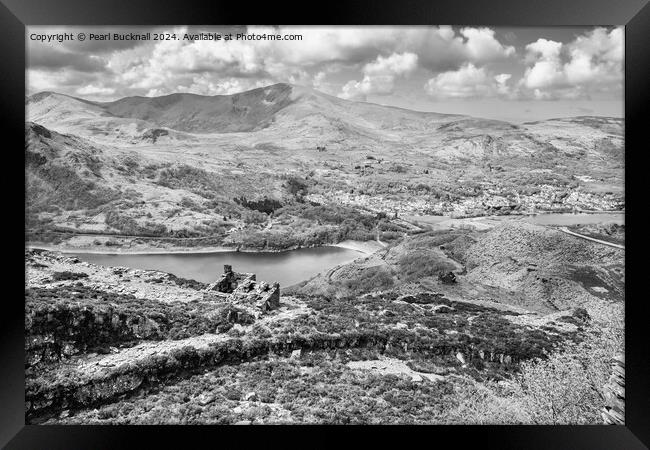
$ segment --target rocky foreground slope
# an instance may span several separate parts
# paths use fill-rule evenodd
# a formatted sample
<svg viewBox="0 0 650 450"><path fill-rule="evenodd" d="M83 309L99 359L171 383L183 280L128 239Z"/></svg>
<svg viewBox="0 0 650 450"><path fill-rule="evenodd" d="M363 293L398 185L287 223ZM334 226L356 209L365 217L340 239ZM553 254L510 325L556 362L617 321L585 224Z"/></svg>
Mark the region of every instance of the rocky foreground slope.
<svg viewBox="0 0 650 450"><path fill-rule="evenodd" d="M595 397L610 376L597 368L607 367L622 331L616 319L622 317L622 299L608 277L583 278L562 272L564 302L558 302L553 289L532 295L525 282L496 283L494 277L511 275L502 265L512 257L498 242L506 234L522 245L517 264L526 272L534 255L538 270L552 270L560 257L564 265L580 259L586 268L608 270L623 261L621 250L604 251L594 244L538 227L504 225L486 233L463 232L423 233L309 281L282 294L278 308L262 312L249 304L215 298L204 284L159 272L95 266L58 253L27 251L26 322L26 416L29 423L478 423L485 421L512 423L592 423L600 420L601 399ZM578 418L539 418L527 384L521 384L532 364L569 353L563 348L590 345L592 350L577 352L597 359L588 367L594 388L573 389L586 405ZM475 412L478 397L488 418ZM569 371L564 378L582 383L577 374ZM594 331L602 340L592 340Z"/></svg>

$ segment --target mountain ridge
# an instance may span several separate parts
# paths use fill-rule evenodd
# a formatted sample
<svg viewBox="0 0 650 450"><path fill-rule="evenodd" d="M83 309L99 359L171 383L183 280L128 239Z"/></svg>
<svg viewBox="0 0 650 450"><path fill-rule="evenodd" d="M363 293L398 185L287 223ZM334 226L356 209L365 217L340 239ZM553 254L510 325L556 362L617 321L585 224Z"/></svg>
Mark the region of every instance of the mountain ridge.
<svg viewBox="0 0 650 450"><path fill-rule="evenodd" d="M333 151L369 152L381 157L405 157L410 154L418 154L435 160L452 162L456 165L491 160L496 164L498 159L541 156L545 151L574 157L572 164L586 164L585 156L596 161L610 152L623 152L623 122L615 118L582 116L516 125L508 122L462 115L451 115L417 111L337 98L309 88L280 83L232 95L204 96L196 94L178 93L157 97L127 97L111 102L93 102L65 95L48 92L35 94L28 98L27 111L29 120L63 134L74 134L96 143L125 148L154 146L164 151L203 152L221 158L213 152L237 152L241 149L277 147L289 151L293 158L297 152L326 148Z"/></svg>
<svg viewBox="0 0 650 450"><path fill-rule="evenodd" d="M69 109L64 115L69 116L77 115L79 120L99 115L116 119L125 119L147 122L140 125L150 128L160 127L198 134L244 132L256 131L268 127L280 116L287 116L293 119L300 119L313 114L321 114L333 118L343 117L352 120L363 118L373 123L385 121L379 116L390 116L389 124L399 122L405 116L412 120L438 121L448 119L460 119L468 116L417 111L401 108L364 102L355 102L334 97L311 88L281 83L228 95L207 96L189 93L176 93L155 97L131 96L108 102L97 102L50 91L39 92L28 97L27 104L31 120L44 123L52 128L62 125L76 125L66 123L57 125L57 118L45 117L51 109L61 109L60 105L42 106L48 103L58 103L68 105Z"/></svg>
<svg viewBox="0 0 650 450"><path fill-rule="evenodd" d="M136 108L143 105L153 107L164 108L191 100L204 105L214 101L234 104L250 97L259 98L263 92L265 98L261 99L267 101L268 96L280 96L282 100L277 108L272 108L272 115L277 113L290 106L301 101L306 102L315 98L320 101L324 100L348 109L352 105L360 105L367 108L378 108L410 115L420 115L438 118L456 118L460 120L484 121L519 126L507 121L477 117L465 114L452 114L418 110L369 102L354 101L341 99L309 87L284 83L276 83L270 85L230 94L205 95L186 92L177 92L160 96L129 96L106 102L94 101L66 94L50 91L43 91L32 94L25 99L27 103L36 103L50 96L60 96L90 105L98 107L108 114L115 117L153 121L153 125L168 127L179 131L205 133L214 132L229 132L254 131L269 123L262 121L258 124L250 124L231 127L224 127L214 130L194 130L181 127L175 127L173 123L161 123L156 121L154 117L142 117L142 111ZM564 116L525 122L519 125L531 125L551 121L567 121L584 119L624 121L623 117L579 115L577 116Z"/></svg>

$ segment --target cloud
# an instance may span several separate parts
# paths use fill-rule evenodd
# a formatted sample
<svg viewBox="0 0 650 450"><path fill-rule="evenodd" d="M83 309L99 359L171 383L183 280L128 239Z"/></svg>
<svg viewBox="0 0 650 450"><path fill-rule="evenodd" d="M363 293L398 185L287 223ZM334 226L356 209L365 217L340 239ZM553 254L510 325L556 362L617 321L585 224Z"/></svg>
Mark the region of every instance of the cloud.
<svg viewBox="0 0 650 450"><path fill-rule="evenodd" d="M484 63L502 59L515 55L515 48L512 46L504 46L496 39L494 30L487 28L463 28L460 33L466 38L465 47L465 51L469 60L475 63Z"/></svg>
<svg viewBox="0 0 650 450"><path fill-rule="evenodd" d="M534 42L516 42L516 35L511 31L503 37L493 29L484 27L417 26L407 27L383 26L346 27L312 26L308 27L282 26L216 27L210 26L102 27L28 27L40 33L55 32L165 32L176 33L179 39L166 41L78 41L46 44L33 41L28 42L28 85L31 92L46 89L102 100L133 95L163 95L175 92L191 92L207 95L227 94L279 82L306 85L343 98L364 100L370 95L390 96L397 93L403 97L425 92L434 98L459 99L489 97L537 99L583 98L595 95L622 96L623 28L595 28L567 42L542 38ZM202 32L301 35L302 40L185 40L183 35Z"/></svg>
<svg viewBox="0 0 650 450"><path fill-rule="evenodd" d="M557 98L572 99L589 97L593 93L612 91L622 94L623 72L623 28L614 28L610 30L603 28L596 28L566 44L541 38L526 46L527 53L526 60L528 65L520 82L521 95L527 95L537 99L552 99Z"/></svg>
<svg viewBox="0 0 650 450"><path fill-rule="evenodd" d="M557 42L544 39L539 40L526 46L528 53L526 59L534 62L532 67L527 69L523 79L523 83L527 88L534 89L544 88L559 84L564 82L560 57L563 45L561 42Z"/></svg>
<svg viewBox="0 0 650 450"><path fill-rule="evenodd" d="M363 64L380 56L385 56L397 53L415 53L432 71L452 67L456 68L467 59L480 63L502 59L514 54L514 47L501 45L495 37L495 32L488 28L462 28L459 35L450 26L430 27L419 26L413 27L379 26L353 27L342 26L334 27L302 27L288 26L271 30L281 34L301 34L302 40L296 41L285 41L280 45L257 46L263 53L273 50L266 55L289 64L296 64L306 66L315 66L325 63ZM263 28L249 27L248 31L256 33L268 31Z"/></svg>
<svg viewBox="0 0 650 450"><path fill-rule="evenodd" d="M510 93L510 89L507 83L510 78L511 80L512 74L503 73L498 75L494 76L494 80L496 81L496 89L498 94L507 95Z"/></svg>
<svg viewBox="0 0 650 450"><path fill-rule="evenodd" d="M407 51L415 53L419 56L420 65L434 72L440 72L459 68L463 63L470 62L478 64L504 60L515 54L515 48L511 46L504 46L496 39L494 30L487 28L476 28L466 27L457 32L450 26L441 26L437 27L397 27L393 29L393 39L394 43L391 52L403 52Z"/></svg>
<svg viewBox="0 0 650 450"><path fill-rule="evenodd" d="M499 43L493 30L482 28L418 27L369 26L363 27L272 27L268 26L230 27L101 27L29 27L38 33L83 31L87 33L142 32L175 32L180 39L168 41L78 41L58 43L56 48L31 41L29 47L34 56L30 61L30 70L42 70L41 77L51 76L52 81L60 78L54 71L69 70L101 73L106 86L114 89L116 95L142 95L148 92L172 92L180 85L217 93L223 90L223 79L241 79L240 86L255 84L258 79L309 85L315 83L333 93L339 91L343 83L340 79L337 86L324 82L324 75L313 78L321 72L330 75L333 67L361 70L363 78L350 84L346 90L352 95L367 93L389 93L393 91L395 80L403 75L398 65L422 60L422 66L434 71L457 69L467 60L478 63L502 59L512 54L514 49ZM248 40L211 41L182 39L184 35L202 32L244 32L251 34L299 34L303 39L294 41ZM242 81L247 78L257 80L253 82ZM403 59L395 55L411 55Z"/></svg>
<svg viewBox="0 0 650 450"><path fill-rule="evenodd" d="M456 71L449 71L438 74L437 76L428 80L424 87L427 94L433 97L443 99L461 99L481 97L488 97L500 95L508 95L510 90L507 84L512 75L505 73L494 75L489 72L485 67L477 67L471 63L467 63Z"/></svg>
<svg viewBox="0 0 650 450"><path fill-rule="evenodd" d="M609 33L603 28L598 28L584 36L580 36L572 43L568 47L571 59L564 67L567 78L570 83L592 83L601 84L622 81L623 58L624 54L623 30L619 28L612 29Z"/></svg>
<svg viewBox="0 0 650 450"><path fill-rule="evenodd" d="M346 99L358 99L365 100L367 95L387 95L393 92L397 77L406 76L414 71L417 67L418 55L411 53L404 53L400 54L394 53L387 57L378 56L376 60L365 65L363 69L364 78L360 81L356 81L352 80L344 85L339 97Z"/></svg>
<svg viewBox="0 0 650 450"><path fill-rule="evenodd" d="M97 82L97 74L92 73L67 70L60 70L54 71L35 69L27 72L26 80L31 92L46 91L55 91L73 94L75 89L90 84Z"/></svg>
<svg viewBox="0 0 650 450"><path fill-rule="evenodd" d="M97 95L102 96L111 95L116 91L112 88L104 87L103 86L95 85L90 84L77 89L76 92L79 95Z"/></svg>
<svg viewBox="0 0 650 450"><path fill-rule="evenodd" d="M56 48L52 45L46 45L45 44L29 49L27 55L27 62L29 67L33 69L56 70L67 68L73 70L85 72L95 72L104 71L106 62L102 58L92 55L88 55L79 53L62 51Z"/></svg>
<svg viewBox="0 0 650 450"><path fill-rule="evenodd" d="M325 71L320 71L313 77L312 84L317 89L325 85L326 81L325 81L327 74Z"/></svg>
<svg viewBox="0 0 650 450"><path fill-rule="evenodd" d="M236 78L231 77L223 79L215 80L208 74L202 75L190 78L187 82L176 85L174 92L188 92L203 95L228 95L253 89L266 86L273 83L270 79L254 79L250 78L246 79ZM154 88L147 91L147 96L156 96L168 94L169 92L165 90L159 90Z"/></svg>
<svg viewBox="0 0 650 450"><path fill-rule="evenodd" d="M337 64L333 64L325 67L321 70L316 73L312 78L311 83L312 87L322 92L332 95L337 95L337 91L339 90L339 86L335 82L328 81L328 77L340 71L341 70L341 66Z"/></svg>
<svg viewBox="0 0 650 450"><path fill-rule="evenodd" d="M595 111L594 110L593 108L579 107L575 107L575 110L581 113L586 115L591 114Z"/></svg>

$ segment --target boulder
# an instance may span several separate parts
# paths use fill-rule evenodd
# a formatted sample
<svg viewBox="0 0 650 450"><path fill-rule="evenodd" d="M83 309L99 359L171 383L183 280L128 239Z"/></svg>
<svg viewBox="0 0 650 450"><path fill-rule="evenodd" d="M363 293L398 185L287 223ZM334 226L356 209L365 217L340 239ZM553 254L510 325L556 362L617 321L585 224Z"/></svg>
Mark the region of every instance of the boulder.
<svg viewBox="0 0 650 450"><path fill-rule="evenodd" d="M422 382L423 380L422 376L416 373L412 373L411 376L411 381L414 382Z"/></svg>
<svg viewBox="0 0 650 450"><path fill-rule="evenodd" d="M432 312L441 313L449 313L455 310L453 307L442 304L441 305L437 305L431 309Z"/></svg>
<svg viewBox="0 0 650 450"><path fill-rule="evenodd" d="M452 284L456 283L456 275L452 272L450 271L439 275L439 279L442 283L447 284Z"/></svg>
<svg viewBox="0 0 650 450"><path fill-rule="evenodd" d="M204 406L214 401L215 400L215 396L211 394L201 394L197 399L197 403L202 406Z"/></svg>

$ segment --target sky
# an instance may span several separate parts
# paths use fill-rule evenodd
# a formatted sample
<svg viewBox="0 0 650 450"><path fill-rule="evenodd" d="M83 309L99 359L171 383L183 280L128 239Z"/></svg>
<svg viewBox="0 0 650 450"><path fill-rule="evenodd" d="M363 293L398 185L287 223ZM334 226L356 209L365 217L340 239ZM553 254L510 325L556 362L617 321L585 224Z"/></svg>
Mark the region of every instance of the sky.
<svg viewBox="0 0 650 450"><path fill-rule="evenodd" d="M465 114L515 122L582 115L623 116L624 27L565 27L529 28L441 26L388 27L384 26L351 27L335 26L279 26L217 27L213 26L117 27L29 26L27 30L27 95L42 91L52 91L96 101L109 101L129 96L157 96L180 92L208 95L231 94L280 82L307 86L344 99L369 102L422 111ZM148 33L167 34L167 40L115 40L113 34ZM199 33L216 33L222 40L197 39ZM300 37L300 39L268 40L269 34ZM94 39L108 32L110 40ZM58 39L62 33L71 33L67 39ZM78 40L79 33L84 33L86 40Z"/></svg>

